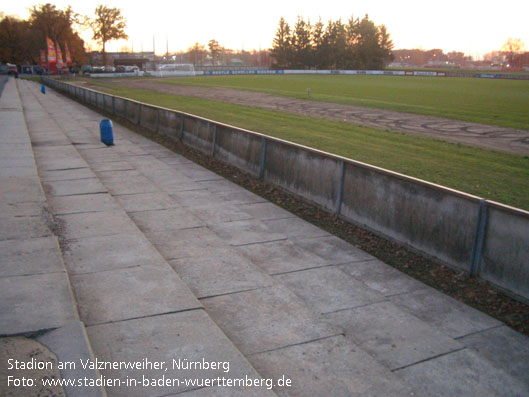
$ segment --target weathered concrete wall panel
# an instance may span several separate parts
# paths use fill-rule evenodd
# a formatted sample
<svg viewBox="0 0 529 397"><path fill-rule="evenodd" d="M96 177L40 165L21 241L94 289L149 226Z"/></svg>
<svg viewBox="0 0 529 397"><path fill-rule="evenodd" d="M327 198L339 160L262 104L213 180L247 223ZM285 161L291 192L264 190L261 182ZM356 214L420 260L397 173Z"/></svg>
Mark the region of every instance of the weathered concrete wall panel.
<svg viewBox="0 0 529 397"><path fill-rule="evenodd" d="M352 221L366 226L387 236L424 252L462 270L469 271L478 211L478 200L470 199L454 194L450 190L446 190L408 178L401 178L381 171L352 164L346 164L344 178L344 188L341 212L344 217Z"/></svg>
<svg viewBox="0 0 529 397"><path fill-rule="evenodd" d="M238 168L248 172L256 176L259 175L261 153L263 141L260 136L252 134L233 128L221 125L217 125L216 136L216 140L215 157L219 160L230 164Z"/></svg>
<svg viewBox="0 0 529 397"><path fill-rule="evenodd" d="M519 295L529 298L529 213L522 211L510 211L499 206L489 204L488 215L488 224L481 266L481 277L507 290L512 291Z"/></svg>
<svg viewBox="0 0 529 397"><path fill-rule="evenodd" d="M338 182L340 174L341 160L324 154L310 151L287 143L269 140L267 144L264 177L266 181L276 184L329 210L334 211L338 190Z"/></svg>
<svg viewBox="0 0 529 397"><path fill-rule="evenodd" d="M213 139L213 124L207 120L196 118L186 115L184 119L184 127L185 125L183 140L185 144L190 146L205 153L210 153Z"/></svg>

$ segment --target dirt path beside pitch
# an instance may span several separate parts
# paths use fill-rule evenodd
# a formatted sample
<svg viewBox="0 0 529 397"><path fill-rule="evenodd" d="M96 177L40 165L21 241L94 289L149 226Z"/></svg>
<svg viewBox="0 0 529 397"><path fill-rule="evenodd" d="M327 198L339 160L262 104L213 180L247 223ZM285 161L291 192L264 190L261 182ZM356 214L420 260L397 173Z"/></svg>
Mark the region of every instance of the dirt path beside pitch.
<svg viewBox="0 0 529 397"><path fill-rule="evenodd" d="M309 100L303 100L278 96L257 92L239 90L224 88L211 88L168 84L164 84L162 79L105 79L105 82L133 88L149 90L167 94L195 97L286 112L300 115L333 119L388 130L397 131L420 136L427 136L442 140L509 153L524 155L529 155L529 131L503 127L486 125L442 118L405 113ZM89 82L82 84L89 87Z"/></svg>

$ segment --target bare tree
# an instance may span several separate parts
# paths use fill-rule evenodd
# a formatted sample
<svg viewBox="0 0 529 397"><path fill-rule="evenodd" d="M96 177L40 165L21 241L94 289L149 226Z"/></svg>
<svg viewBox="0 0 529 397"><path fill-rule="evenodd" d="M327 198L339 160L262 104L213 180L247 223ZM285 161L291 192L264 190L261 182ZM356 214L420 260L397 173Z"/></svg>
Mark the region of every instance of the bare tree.
<svg viewBox="0 0 529 397"><path fill-rule="evenodd" d="M127 39L128 35L125 33L126 23L125 19L121 13L121 10L117 8L113 8L102 5L98 5L95 11L96 16L91 22L91 27L94 33L93 38L95 40L102 44L103 60L104 64L106 64L106 53L105 49L106 43L112 40Z"/></svg>

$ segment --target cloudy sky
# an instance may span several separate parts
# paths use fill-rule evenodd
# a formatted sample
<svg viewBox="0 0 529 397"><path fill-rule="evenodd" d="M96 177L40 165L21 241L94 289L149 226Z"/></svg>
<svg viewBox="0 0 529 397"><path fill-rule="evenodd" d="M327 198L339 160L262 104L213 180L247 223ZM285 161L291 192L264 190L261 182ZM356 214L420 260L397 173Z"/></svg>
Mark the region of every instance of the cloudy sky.
<svg viewBox="0 0 529 397"><path fill-rule="evenodd" d="M341 18L345 22L352 15L362 17L367 13L375 23L386 25L397 48L440 48L446 51L457 50L476 57L499 48L509 37L521 39L529 48L529 1L516 0L494 1L455 0L429 1L422 0L362 2L357 4L353 1L316 0L290 1L283 0L251 1L230 0L220 1L201 0L197 2L186 0L161 1L155 0L138 2L129 0L113 0L102 4L121 9L127 21L128 41L113 42L107 45L107 51L118 51L125 46L138 50L152 51L154 35L156 53L165 53L167 42L170 51L185 50L197 41L206 45L210 39L215 39L223 46L235 49L263 49L271 47L278 22L282 16L293 26L299 14L315 23L320 16L324 23L331 19ZM5 2L0 8L5 14L27 18L29 6L46 2L21 0ZM63 9L70 3L75 12L93 17L96 6L101 2L71 0L50 2ZM91 37L90 30L81 35L88 41ZM91 43L92 49L98 49L97 44Z"/></svg>

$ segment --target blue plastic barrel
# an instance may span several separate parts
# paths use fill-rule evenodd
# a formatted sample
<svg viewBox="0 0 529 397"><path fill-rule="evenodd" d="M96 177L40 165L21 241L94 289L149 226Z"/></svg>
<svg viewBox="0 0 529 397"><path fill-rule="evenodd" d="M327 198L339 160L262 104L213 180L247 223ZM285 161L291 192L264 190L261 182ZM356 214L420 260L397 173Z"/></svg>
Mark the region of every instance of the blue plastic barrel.
<svg viewBox="0 0 529 397"><path fill-rule="evenodd" d="M100 122L100 129L101 141L108 146L112 145L114 144L113 133L113 126L111 120L105 119Z"/></svg>
<svg viewBox="0 0 529 397"><path fill-rule="evenodd" d="M46 94L46 90L45 85L41 85L41 90L42 94Z"/></svg>

